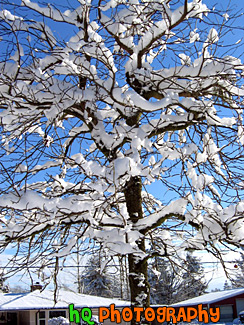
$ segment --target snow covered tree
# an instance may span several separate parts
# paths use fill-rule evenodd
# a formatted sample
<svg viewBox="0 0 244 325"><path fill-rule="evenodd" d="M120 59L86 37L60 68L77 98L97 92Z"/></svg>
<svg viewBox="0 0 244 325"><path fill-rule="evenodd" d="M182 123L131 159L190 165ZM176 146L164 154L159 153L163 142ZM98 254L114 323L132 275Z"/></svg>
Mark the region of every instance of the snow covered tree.
<svg viewBox="0 0 244 325"><path fill-rule="evenodd" d="M194 256L191 255L193 254L188 253L186 257L186 261L182 266L183 270L182 279L180 287L180 289L178 292L178 301L188 299L199 296L204 293L207 288L207 283L205 279L203 266L201 264L200 259Z"/></svg>
<svg viewBox="0 0 244 325"><path fill-rule="evenodd" d="M5 284L5 274L4 269L0 268L0 292L4 292L5 293L9 292L9 286Z"/></svg>
<svg viewBox="0 0 244 325"><path fill-rule="evenodd" d="M223 290L227 290L232 289L232 287L227 280L226 280L223 287Z"/></svg>
<svg viewBox="0 0 244 325"><path fill-rule="evenodd" d="M168 261L164 259L157 258L154 264L149 267L149 283L151 288L150 295L152 304L162 304L169 305L180 301L198 296L204 293L207 286L204 276L204 271L200 259L197 258L188 253L185 261L182 261L181 265L173 264L173 261Z"/></svg>
<svg viewBox="0 0 244 325"><path fill-rule="evenodd" d="M103 268L102 262L98 255L93 255L95 256L91 256L84 271L82 272L81 277L81 281L82 293L99 296L106 297L115 297L115 292L113 286L114 282L112 278L107 269L106 264Z"/></svg>
<svg viewBox="0 0 244 325"><path fill-rule="evenodd" d="M169 261L160 258L156 258L156 263L153 263L153 265L149 265L148 270L148 279L150 286L150 303L153 304L169 305L176 302L176 295L180 288L181 279L180 271L178 267L174 265L172 266Z"/></svg>
<svg viewBox="0 0 244 325"><path fill-rule="evenodd" d="M169 257L175 261L184 259L188 250L207 251L224 262L226 248L235 250L244 244L243 157L244 132L243 125L243 90L242 83L244 67L234 50L242 43L232 34L230 51L226 37L235 27L232 23L236 17L229 12L209 8L200 0L93 0L77 0L62 2L62 6L39 3L31 0L16 1L13 8L9 1L4 0L0 14L1 55L0 60L0 126L1 130L0 169L1 190L0 195L0 244L2 252L9 248L16 252L12 259L13 272L25 266L54 267L53 277L55 281L64 258L70 255L78 239L99 241L109 256L119 255L128 257L128 271L132 305L148 306L150 293L147 275L148 260L155 256Z"/></svg>

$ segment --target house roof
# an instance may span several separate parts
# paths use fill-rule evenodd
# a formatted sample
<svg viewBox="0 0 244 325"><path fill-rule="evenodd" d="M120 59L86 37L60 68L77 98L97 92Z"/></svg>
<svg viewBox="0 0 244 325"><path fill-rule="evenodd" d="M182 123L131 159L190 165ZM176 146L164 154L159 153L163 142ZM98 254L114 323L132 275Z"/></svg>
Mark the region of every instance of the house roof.
<svg viewBox="0 0 244 325"><path fill-rule="evenodd" d="M234 289L223 291L217 292L213 292L206 294L190 299L182 301L172 305L172 307L191 306L201 304L210 304L218 302L241 294L244 294L244 288L237 288L239 289Z"/></svg>
<svg viewBox="0 0 244 325"><path fill-rule="evenodd" d="M86 307L95 308L103 306L108 308L110 304L114 304L118 307L123 307L131 305L129 302L117 299L113 299L81 294L60 290L58 294L57 304L54 303L54 295L53 291L49 290L45 290L41 292L40 290L34 290L36 291L25 293L0 293L0 311L13 310L53 309L56 308L64 309L68 308L68 304L74 304L74 308L82 308Z"/></svg>

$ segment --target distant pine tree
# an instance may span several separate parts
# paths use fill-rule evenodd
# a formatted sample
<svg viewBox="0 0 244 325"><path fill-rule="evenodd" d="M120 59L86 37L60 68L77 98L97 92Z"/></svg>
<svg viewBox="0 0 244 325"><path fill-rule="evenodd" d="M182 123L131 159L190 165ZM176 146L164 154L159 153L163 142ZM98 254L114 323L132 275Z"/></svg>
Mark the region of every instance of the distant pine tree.
<svg viewBox="0 0 244 325"><path fill-rule="evenodd" d="M151 304L163 304L168 305L172 303L176 300L176 295L179 288L180 283L180 279L177 274L179 270L172 266L169 261L165 260L161 258L157 258L154 264L149 268L149 272L148 277L151 289L150 292L150 300Z"/></svg>
<svg viewBox="0 0 244 325"><path fill-rule="evenodd" d="M223 290L227 290L232 289L232 287L226 279L223 287Z"/></svg>
<svg viewBox="0 0 244 325"><path fill-rule="evenodd" d="M0 292L4 292L5 293L9 292L9 288L8 285L5 284L5 281L4 270L0 268Z"/></svg>
<svg viewBox="0 0 244 325"><path fill-rule="evenodd" d="M98 255L93 255L88 261L87 267L85 269L82 274L81 279L81 284L83 289L83 293L88 294L105 297L110 297L114 296L113 291L113 282L112 277L109 273L106 266L102 269L101 264L101 260Z"/></svg>
<svg viewBox="0 0 244 325"><path fill-rule="evenodd" d="M156 258L154 263L149 269L149 275L148 275L150 286L151 286L150 297L151 304L163 304L168 305L180 301L198 296L204 293L207 287L207 284L204 275L204 270L199 259L195 257L188 253L186 257L186 260L182 262L180 266L161 258Z"/></svg>
<svg viewBox="0 0 244 325"><path fill-rule="evenodd" d="M192 254L188 253L186 257L186 261L182 263L182 267L184 270L182 276L182 280L178 297L177 301L181 300L188 299L199 296L200 295L204 293L207 288L207 283L205 279L203 267L199 258L193 256Z"/></svg>

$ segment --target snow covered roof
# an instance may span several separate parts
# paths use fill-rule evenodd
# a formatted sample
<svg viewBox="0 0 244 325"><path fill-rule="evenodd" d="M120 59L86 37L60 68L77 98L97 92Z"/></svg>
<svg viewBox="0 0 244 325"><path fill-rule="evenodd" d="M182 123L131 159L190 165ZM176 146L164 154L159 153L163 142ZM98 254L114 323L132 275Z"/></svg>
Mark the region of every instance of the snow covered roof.
<svg viewBox="0 0 244 325"><path fill-rule="evenodd" d="M75 308L81 308L86 307L95 308L103 306L108 308L110 304L114 304L118 307L130 306L129 302L111 298L106 298L88 295L81 294L65 291L60 290L58 296L58 301L55 305L54 300L53 291L49 290L45 290L41 292L38 290L34 290L36 291L25 293L0 293L0 311L11 310L22 310L45 309L50 309L57 308L64 309L68 308L68 305L72 303Z"/></svg>
<svg viewBox="0 0 244 325"><path fill-rule="evenodd" d="M234 289L223 291L217 292L213 292L197 297L182 301L178 303L171 305L174 307L187 306L191 306L201 304L210 304L226 299L242 294L244 294L244 288L240 288L238 289Z"/></svg>

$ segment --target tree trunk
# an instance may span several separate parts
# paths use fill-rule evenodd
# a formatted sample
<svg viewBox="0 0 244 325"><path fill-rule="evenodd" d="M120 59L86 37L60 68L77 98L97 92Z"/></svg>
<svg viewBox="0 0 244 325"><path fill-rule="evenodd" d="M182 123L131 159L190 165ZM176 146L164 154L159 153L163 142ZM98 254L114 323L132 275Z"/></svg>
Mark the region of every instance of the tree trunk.
<svg viewBox="0 0 244 325"><path fill-rule="evenodd" d="M149 295L150 289L148 281L147 259L139 254L129 254L128 258L129 270L129 281L131 296L131 307L149 307L150 302L149 299ZM127 208L130 218L130 220L134 226L138 220L143 218L142 201L142 185L140 177L132 177L128 183L124 192ZM143 238L137 242L139 248L142 252L146 252L145 247L145 239ZM136 320L134 318L131 322L132 325L137 324ZM143 324L144 322L143 318L142 320Z"/></svg>

